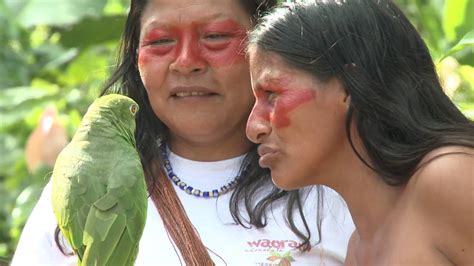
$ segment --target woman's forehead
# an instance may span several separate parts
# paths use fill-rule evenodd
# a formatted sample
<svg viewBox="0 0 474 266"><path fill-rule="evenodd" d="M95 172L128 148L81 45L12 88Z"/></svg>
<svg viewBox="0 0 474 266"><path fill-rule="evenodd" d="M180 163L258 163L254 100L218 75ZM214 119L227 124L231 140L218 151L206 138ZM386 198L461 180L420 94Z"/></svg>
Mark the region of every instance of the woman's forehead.
<svg viewBox="0 0 474 266"><path fill-rule="evenodd" d="M250 17L237 0L149 0L142 15L141 21L144 28L150 25L161 26L197 23L204 23L217 20L231 19L245 27L250 27Z"/></svg>

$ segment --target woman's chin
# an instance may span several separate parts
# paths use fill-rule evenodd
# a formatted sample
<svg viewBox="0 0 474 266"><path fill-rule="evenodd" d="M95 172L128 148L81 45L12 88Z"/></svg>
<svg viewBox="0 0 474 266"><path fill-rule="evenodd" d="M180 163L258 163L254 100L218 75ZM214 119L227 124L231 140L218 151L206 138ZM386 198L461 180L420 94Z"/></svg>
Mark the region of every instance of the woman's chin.
<svg viewBox="0 0 474 266"><path fill-rule="evenodd" d="M299 189L308 186L320 184L314 177L311 173L298 171L279 171L274 168L269 170L271 170L271 175L272 181L274 185L283 190L287 191Z"/></svg>
<svg viewBox="0 0 474 266"><path fill-rule="evenodd" d="M298 189L302 187L300 185L299 187L296 183L292 182L291 177L284 177L280 176L277 174L274 175L272 171L272 181L274 185L283 190L288 191Z"/></svg>

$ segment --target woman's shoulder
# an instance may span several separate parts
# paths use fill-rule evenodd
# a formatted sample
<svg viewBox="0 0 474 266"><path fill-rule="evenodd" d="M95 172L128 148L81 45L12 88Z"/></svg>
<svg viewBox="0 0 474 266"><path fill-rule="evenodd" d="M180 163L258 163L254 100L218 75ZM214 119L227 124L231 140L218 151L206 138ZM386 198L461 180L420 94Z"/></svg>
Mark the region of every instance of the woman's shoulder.
<svg viewBox="0 0 474 266"><path fill-rule="evenodd" d="M434 150L425 156L421 162L419 168L407 185L413 205L420 216L433 235L434 244L449 258L454 259L455 264L466 264L465 258L474 251L474 216L474 149L466 147L448 146Z"/></svg>
<svg viewBox="0 0 474 266"><path fill-rule="evenodd" d="M449 207L452 205L456 206L471 205L474 195L473 191L474 187L474 149L465 147L453 146L446 146L432 151L423 158L418 169L407 185L414 193L418 202L424 205L425 208L438 210L443 207Z"/></svg>
<svg viewBox="0 0 474 266"><path fill-rule="evenodd" d="M446 146L432 151L425 156L421 161L416 172L409 182L415 187L418 193L425 193L432 194L432 192L440 190L444 193L448 193L453 192L449 188L453 189L460 185L460 188L473 184L474 154L474 148L455 146Z"/></svg>

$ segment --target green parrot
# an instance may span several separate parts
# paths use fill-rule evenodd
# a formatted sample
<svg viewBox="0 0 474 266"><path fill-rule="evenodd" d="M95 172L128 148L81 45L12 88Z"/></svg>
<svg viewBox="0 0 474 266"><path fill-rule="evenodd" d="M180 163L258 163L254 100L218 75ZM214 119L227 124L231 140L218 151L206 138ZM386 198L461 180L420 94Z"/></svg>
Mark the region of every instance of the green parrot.
<svg viewBox="0 0 474 266"><path fill-rule="evenodd" d="M90 106L72 140L59 155L56 161L52 176L52 198L53 210L60 229L78 257L80 265L133 265L137 255L139 242L142 235L146 219L147 207L147 192L143 169L136 147L134 135L135 127L135 115L139 108L136 102L126 96L115 94L110 94L99 98Z"/></svg>

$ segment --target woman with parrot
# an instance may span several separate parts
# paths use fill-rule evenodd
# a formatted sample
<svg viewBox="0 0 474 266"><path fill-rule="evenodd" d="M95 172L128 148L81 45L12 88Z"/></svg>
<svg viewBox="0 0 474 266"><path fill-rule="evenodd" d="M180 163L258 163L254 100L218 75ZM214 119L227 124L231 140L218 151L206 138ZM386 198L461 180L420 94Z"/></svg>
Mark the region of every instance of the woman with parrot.
<svg viewBox="0 0 474 266"><path fill-rule="evenodd" d="M246 121L255 100L251 89L248 61L245 55L246 34L257 22L258 17L277 4L275 0L132 0L122 40L119 62L102 94L118 93L128 96L138 104L139 110L135 116L136 125L135 140L149 196L146 220L135 263L139 265L215 265L305 265L310 264L339 265L343 263L349 236L354 228L346 206L337 193L327 188L315 187L285 192L274 186L268 171L259 167L256 146L247 139L245 133ZM51 188L49 184L26 225L12 264L76 264L78 251L64 238L65 234L58 229L51 205ZM108 160L120 162L124 156L112 157Z"/></svg>

